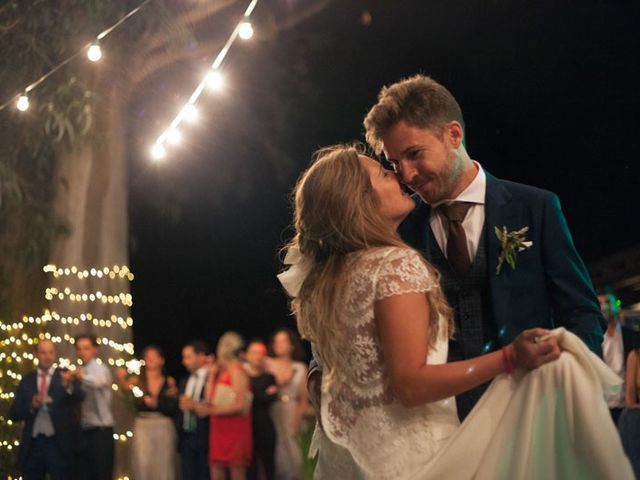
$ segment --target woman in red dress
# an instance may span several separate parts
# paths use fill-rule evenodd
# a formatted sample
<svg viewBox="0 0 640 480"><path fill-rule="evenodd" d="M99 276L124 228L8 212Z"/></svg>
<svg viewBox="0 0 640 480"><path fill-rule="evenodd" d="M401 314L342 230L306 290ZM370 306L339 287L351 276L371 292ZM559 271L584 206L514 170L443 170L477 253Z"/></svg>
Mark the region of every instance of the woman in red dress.
<svg viewBox="0 0 640 480"><path fill-rule="evenodd" d="M252 450L252 433L250 381L239 361L238 357L244 345L242 338L236 332L227 332L220 339L217 346L217 372L211 376L207 412L210 416L210 446L209 455L212 480L225 480L225 469L230 469L232 480L245 480L247 467L251 464Z"/></svg>

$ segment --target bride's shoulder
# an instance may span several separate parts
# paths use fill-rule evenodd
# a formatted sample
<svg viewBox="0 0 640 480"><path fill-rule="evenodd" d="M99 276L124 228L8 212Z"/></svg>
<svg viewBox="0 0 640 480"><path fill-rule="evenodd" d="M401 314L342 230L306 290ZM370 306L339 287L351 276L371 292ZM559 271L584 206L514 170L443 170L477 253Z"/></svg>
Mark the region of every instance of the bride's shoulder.
<svg viewBox="0 0 640 480"><path fill-rule="evenodd" d="M363 260L376 261L381 262L392 261L398 259L419 259L419 254L414 250L409 247L399 246L382 246L378 247L373 247L359 252L358 259Z"/></svg>
<svg viewBox="0 0 640 480"><path fill-rule="evenodd" d="M379 270L383 265L401 262L410 262L408 263L420 262L420 255L414 250L408 247L396 246L381 246L362 250L351 255L350 262L350 267L354 269L375 270Z"/></svg>

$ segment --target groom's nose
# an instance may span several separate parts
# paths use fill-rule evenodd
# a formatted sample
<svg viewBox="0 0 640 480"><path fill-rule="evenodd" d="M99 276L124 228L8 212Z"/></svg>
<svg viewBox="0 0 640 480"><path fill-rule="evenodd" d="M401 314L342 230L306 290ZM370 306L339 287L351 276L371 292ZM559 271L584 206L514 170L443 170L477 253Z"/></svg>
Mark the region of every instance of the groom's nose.
<svg viewBox="0 0 640 480"><path fill-rule="evenodd" d="M417 173L415 169L407 162L402 160L396 164L396 175L398 180L402 183L406 185L410 185L415 177Z"/></svg>

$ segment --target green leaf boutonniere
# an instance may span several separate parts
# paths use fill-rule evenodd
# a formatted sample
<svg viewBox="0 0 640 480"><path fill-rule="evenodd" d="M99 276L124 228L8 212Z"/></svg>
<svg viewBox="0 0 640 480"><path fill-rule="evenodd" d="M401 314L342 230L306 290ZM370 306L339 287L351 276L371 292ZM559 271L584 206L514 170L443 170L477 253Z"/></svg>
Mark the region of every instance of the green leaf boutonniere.
<svg viewBox="0 0 640 480"><path fill-rule="evenodd" d="M499 274L505 261L514 271L516 267L516 256L518 252L523 251L531 247L534 242L525 240L525 235L528 231L530 227L524 227L519 230L508 232L506 226L503 226L502 230L496 226L495 231L497 237L501 244L501 250L496 269L496 274Z"/></svg>

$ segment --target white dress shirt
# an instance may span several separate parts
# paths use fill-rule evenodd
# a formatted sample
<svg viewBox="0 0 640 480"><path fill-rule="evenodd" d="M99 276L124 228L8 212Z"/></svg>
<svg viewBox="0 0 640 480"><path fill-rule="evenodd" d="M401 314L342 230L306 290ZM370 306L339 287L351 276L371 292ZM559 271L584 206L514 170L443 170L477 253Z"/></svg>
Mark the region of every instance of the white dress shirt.
<svg viewBox="0 0 640 480"><path fill-rule="evenodd" d="M185 386L184 394L197 402L200 400L204 386L206 382L208 373L208 367L204 366L198 369L190 375ZM183 426L186 431L189 427L189 423L191 418L192 412L188 412L191 414L185 414L183 420Z"/></svg>
<svg viewBox="0 0 640 480"><path fill-rule="evenodd" d="M33 426L32 437L36 437L40 434L47 436L51 436L55 435L55 430L51 418L48 405L52 401L49 399L45 399L41 407L37 411ZM51 384L52 377L56 369L56 366L51 366L47 371L46 384L45 391L47 395ZM42 393L40 389L41 385L43 370L37 369L36 383L38 394Z"/></svg>
<svg viewBox="0 0 640 480"><path fill-rule="evenodd" d="M81 422L82 428L105 427L113 427L114 421L111 407L112 395L112 378L111 373L108 367L93 359L83 367L82 386L85 393L85 398L82 404L82 409Z"/></svg>
<svg viewBox="0 0 640 480"><path fill-rule="evenodd" d="M431 205L430 225L436 240L442 252L447 256L447 231L444 223L446 220L443 215L437 208L439 205L451 203L455 201L468 202L475 204L470 207L462 224L465 234L467 242L467 249L472 263L475 258L482 233L485 219L486 174L481 166L478 162L474 161L473 162L477 169L476 175L472 182L454 199L446 199L435 204Z"/></svg>

